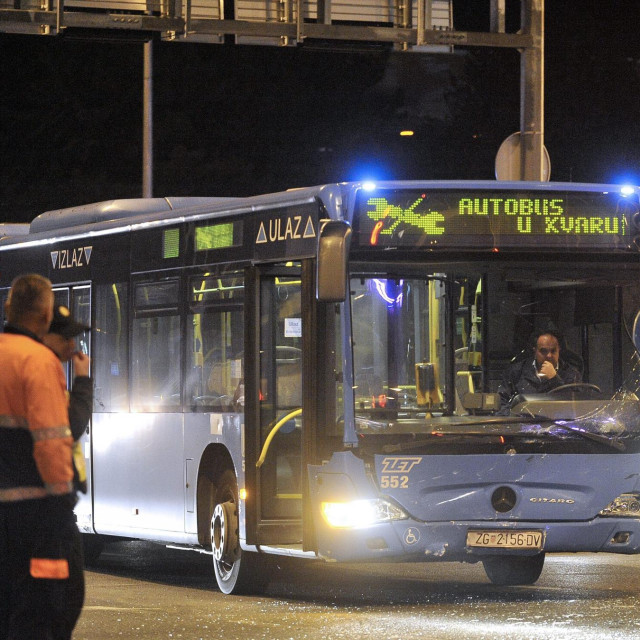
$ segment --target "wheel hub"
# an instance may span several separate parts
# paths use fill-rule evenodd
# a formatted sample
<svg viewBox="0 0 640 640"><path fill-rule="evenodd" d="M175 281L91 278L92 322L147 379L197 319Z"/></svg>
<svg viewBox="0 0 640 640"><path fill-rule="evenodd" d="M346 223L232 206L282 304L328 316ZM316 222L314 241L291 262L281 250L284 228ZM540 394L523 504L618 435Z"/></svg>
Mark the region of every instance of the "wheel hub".
<svg viewBox="0 0 640 640"><path fill-rule="evenodd" d="M236 539L236 520L234 516L234 503L226 502L215 506L211 522L211 540L213 556L216 561L226 561L233 562L234 552L237 546Z"/></svg>

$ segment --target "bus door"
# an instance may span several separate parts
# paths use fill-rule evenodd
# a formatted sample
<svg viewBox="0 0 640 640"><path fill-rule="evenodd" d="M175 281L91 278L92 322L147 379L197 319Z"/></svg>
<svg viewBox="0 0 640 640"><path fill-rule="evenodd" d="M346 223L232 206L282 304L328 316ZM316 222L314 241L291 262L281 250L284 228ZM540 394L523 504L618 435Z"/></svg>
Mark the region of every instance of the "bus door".
<svg viewBox="0 0 640 640"><path fill-rule="evenodd" d="M246 383L246 474L248 493L247 542L261 544L297 544L302 542L301 524L302 502L302 463L301 454L304 417L302 411L303 334L301 269L299 264L288 263L278 267L256 271L256 277L252 279L252 295L247 296L247 342L250 354L245 359Z"/></svg>
<svg viewBox="0 0 640 640"><path fill-rule="evenodd" d="M91 326L91 293L90 284L70 287L53 287L55 305L63 305L71 310L73 318L78 322L87 326ZM90 356L90 333L86 332L79 335L75 338L77 349ZM72 365L63 363L69 387L73 380L73 374Z"/></svg>
<svg viewBox="0 0 640 640"><path fill-rule="evenodd" d="M70 309L73 317L76 321L87 326L91 326L91 288L89 284L69 287L54 287L54 299L56 305L63 305ZM81 531L92 531L91 480L91 468L90 439L91 421L89 421L83 434L78 442L76 455L84 456L86 469L87 494L78 493L79 501L75 508L78 524ZM91 332L84 332L75 337L76 349L91 357ZM73 370L73 363L63 363L68 390L71 390L75 374Z"/></svg>

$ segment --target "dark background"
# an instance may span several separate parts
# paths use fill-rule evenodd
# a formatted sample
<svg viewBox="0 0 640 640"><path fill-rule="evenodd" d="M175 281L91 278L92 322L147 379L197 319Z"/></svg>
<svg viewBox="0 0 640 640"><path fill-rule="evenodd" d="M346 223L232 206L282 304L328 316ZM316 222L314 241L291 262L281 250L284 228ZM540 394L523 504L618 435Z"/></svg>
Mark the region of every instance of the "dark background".
<svg viewBox="0 0 640 640"><path fill-rule="evenodd" d="M365 178L450 179L493 179L495 155L502 141L519 128L519 53L507 49L459 49L458 55L429 55L381 50L342 50L211 45L157 42L154 47L154 196L242 196L322 183ZM55 37L0 35L0 62L3 74L0 114L3 130L0 145L0 222L29 222L41 211L115 198L142 196L142 91L143 45L139 42L84 40L67 35ZM580 182L640 182L640 2L633 0L547 0L545 27L545 143L551 159L551 180ZM488 6L473 0L456 0L454 17L456 30L488 30ZM400 129L414 129L414 137L399 137Z"/></svg>

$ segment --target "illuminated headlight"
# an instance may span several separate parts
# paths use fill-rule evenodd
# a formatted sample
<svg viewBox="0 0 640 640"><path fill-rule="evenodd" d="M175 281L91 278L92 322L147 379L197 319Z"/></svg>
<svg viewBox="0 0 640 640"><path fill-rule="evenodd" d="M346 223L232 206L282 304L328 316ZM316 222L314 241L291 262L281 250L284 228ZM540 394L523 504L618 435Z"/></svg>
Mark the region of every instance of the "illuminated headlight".
<svg viewBox="0 0 640 640"><path fill-rule="evenodd" d="M623 494L619 496L600 512L599 516L632 517L640 518L640 497L635 494Z"/></svg>
<svg viewBox="0 0 640 640"><path fill-rule="evenodd" d="M382 499L371 499L367 500L358 500L344 503L338 502L324 502L320 505L323 516L330 526L336 528L364 528L372 525L395 520L407 519L408 515L400 508Z"/></svg>

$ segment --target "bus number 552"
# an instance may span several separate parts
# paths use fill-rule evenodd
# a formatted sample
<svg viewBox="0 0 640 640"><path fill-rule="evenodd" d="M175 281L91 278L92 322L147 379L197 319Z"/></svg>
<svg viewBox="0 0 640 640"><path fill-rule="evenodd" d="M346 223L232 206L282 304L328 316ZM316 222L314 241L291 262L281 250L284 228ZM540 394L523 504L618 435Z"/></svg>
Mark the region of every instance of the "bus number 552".
<svg viewBox="0 0 640 640"><path fill-rule="evenodd" d="M409 478L405 475L382 475L380 479L380 487L384 489L404 489L408 488L408 484Z"/></svg>

